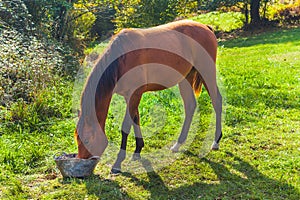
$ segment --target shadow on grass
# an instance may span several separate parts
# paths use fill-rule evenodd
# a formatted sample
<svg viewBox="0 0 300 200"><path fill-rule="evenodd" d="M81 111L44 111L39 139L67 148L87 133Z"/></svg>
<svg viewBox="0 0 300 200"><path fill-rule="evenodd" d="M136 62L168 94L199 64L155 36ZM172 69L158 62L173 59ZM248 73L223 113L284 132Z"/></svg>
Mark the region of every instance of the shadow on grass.
<svg viewBox="0 0 300 200"><path fill-rule="evenodd" d="M123 191L120 185L116 182L109 179L106 179L98 175L94 174L86 178L81 179L79 178L64 178L61 183L64 184L71 184L75 181L76 184L85 184L85 186L87 190L87 194L97 198L100 199L114 199L123 200L132 199L127 193Z"/></svg>
<svg viewBox="0 0 300 200"><path fill-rule="evenodd" d="M150 193L149 199L233 199L297 199L300 195L299 191L291 185L267 177L258 171L258 170L242 159L228 151L226 156L233 158L233 162L224 162L218 163L207 158L200 158L189 151L185 153L187 156L209 165L217 177L217 179L215 180L204 179L199 177L199 181L179 186L168 187L158 173L154 171L151 162L145 158L141 160L143 166L147 171L147 180L140 179L138 176L130 173L123 173L120 175L129 178L129 181L135 185L143 188ZM88 194L100 199L132 199L116 181L105 179L97 175L94 175L86 179L75 179L76 183L85 184ZM64 180L62 184L71 184L72 181ZM191 173L190 176L197 176L198 170L194 170L195 174Z"/></svg>
<svg viewBox="0 0 300 200"><path fill-rule="evenodd" d="M191 184L187 184L174 189L167 187L161 177L154 171L152 169L151 163L147 160L143 160L143 165L148 172L149 181L144 181L137 178L133 175L129 173L124 173L123 176L130 177L132 181L138 186L142 186L143 188L151 193L150 199L224 199L222 198L231 199L297 199L300 195L300 193L293 186L269 178L265 176L247 162L227 151L227 155L233 157L235 161L230 167L234 169L235 172L230 171L228 167L221 163L217 163L206 158L199 159L199 162L204 162L209 164L217 176L219 181L217 182L208 183L202 180ZM188 152L189 156L195 157L199 157Z"/></svg>
<svg viewBox="0 0 300 200"><path fill-rule="evenodd" d="M150 192L151 194L150 200L151 199L168 199L170 192L169 188L167 187L162 179L154 170L152 166L150 161L148 159L144 159L142 158L141 160L142 164L146 171L150 181L148 181L140 180L130 173L122 173L122 175L130 178L136 185L141 186L146 190Z"/></svg>
<svg viewBox="0 0 300 200"><path fill-rule="evenodd" d="M222 42L220 42L220 46L224 45L226 48L243 47L248 47L261 44L273 44L290 43L295 45L299 45L300 43L300 39L299 37L300 33L300 29L299 27L297 28L283 29L257 34L259 35L251 35L247 37L237 38L239 39L230 40Z"/></svg>

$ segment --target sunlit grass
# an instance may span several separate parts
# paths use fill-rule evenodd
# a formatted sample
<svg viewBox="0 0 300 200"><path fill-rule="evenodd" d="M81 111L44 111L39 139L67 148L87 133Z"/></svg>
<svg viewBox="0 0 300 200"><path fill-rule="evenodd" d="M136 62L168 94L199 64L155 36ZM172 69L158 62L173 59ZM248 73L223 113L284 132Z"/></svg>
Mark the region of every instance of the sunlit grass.
<svg viewBox="0 0 300 200"><path fill-rule="evenodd" d="M212 26L214 30L218 31L222 31L226 32L234 30L240 28L242 28L244 24L244 16L242 13L236 12L220 12L214 11L216 12L210 12L206 14L202 14L194 17L192 17L189 19L205 24Z"/></svg>

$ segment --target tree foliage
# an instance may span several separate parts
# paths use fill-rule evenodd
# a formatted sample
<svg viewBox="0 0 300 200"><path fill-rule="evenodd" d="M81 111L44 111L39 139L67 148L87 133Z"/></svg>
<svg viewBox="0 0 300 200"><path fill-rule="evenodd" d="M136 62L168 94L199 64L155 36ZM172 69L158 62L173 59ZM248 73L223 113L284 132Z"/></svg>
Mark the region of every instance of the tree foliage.
<svg viewBox="0 0 300 200"><path fill-rule="evenodd" d="M126 27L146 27L153 26L165 23L174 20L177 15L176 9L172 9L172 7L176 6L176 0L137 0L131 1L124 0L120 4L116 5L116 9L117 13L116 16L116 20L117 28L120 29Z"/></svg>
<svg viewBox="0 0 300 200"><path fill-rule="evenodd" d="M0 106L10 107L15 102L23 102L30 103L36 101L41 92L45 90L53 89L58 82L64 79L60 77L72 77L77 70L78 64L76 53L66 46L53 39L46 37L42 37L37 29L39 25L36 25L37 21L27 8L26 4L20 0L14 0L12 1L0 1L0 82ZM47 30L43 33L46 34Z"/></svg>
<svg viewBox="0 0 300 200"><path fill-rule="evenodd" d="M27 7L25 5L22 0L3 1L1 0L0 3L0 18L2 22L2 24L4 23L10 26L12 26L18 29L23 32L31 31L32 27L32 18L28 11Z"/></svg>
<svg viewBox="0 0 300 200"><path fill-rule="evenodd" d="M0 0L0 117L0 121L3 106L14 113L12 119L22 118L24 111L32 113L36 112L43 116L47 113L60 113L63 107L67 108L70 106L60 106L56 103L51 103L52 107L50 110L47 101L55 101L55 95L64 93L63 89L58 89L57 84L62 80L67 80L74 75L78 66L78 62L86 46L91 45L95 41L105 39L121 29L131 27L148 27L166 23L172 21L178 17L186 17L193 13L217 10L229 10L235 7L245 14L245 23L257 25L267 14L271 0L183 0L121 0L117 1L111 0ZM281 21L299 21L299 0L297 4L274 9L272 17ZM22 108L33 104L33 112ZM46 99L43 95L48 95Z"/></svg>
<svg viewBox="0 0 300 200"><path fill-rule="evenodd" d="M255 25L259 24L264 20L266 19L266 14L268 7L271 3L276 3L276 2L268 0L209 0L211 1L207 1L205 9L215 10L226 7L232 7L236 6L237 7L244 13L245 17L245 24Z"/></svg>

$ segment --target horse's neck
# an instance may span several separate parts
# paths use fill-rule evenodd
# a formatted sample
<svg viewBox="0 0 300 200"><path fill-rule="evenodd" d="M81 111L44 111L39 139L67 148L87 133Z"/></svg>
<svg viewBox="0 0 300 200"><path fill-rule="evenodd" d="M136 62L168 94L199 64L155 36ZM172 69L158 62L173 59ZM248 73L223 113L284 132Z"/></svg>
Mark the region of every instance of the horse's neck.
<svg viewBox="0 0 300 200"><path fill-rule="evenodd" d="M101 88L100 90L93 87L87 87L90 85L87 85L81 99L81 116L85 118L85 119L89 124L93 125L100 124L100 125L104 132L105 128L105 123L108 111L109 106L112 96L112 92L107 93L105 94L101 93Z"/></svg>
<svg viewBox="0 0 300 200"><path fill-rule="evenodd" d="M98 122L103 130L104 132L105 128L105 124L109 108L109 106L111 101L112 95L112 91L110 92L105 94L99 95L96 92L95 103L95 109L96 115Z"/></svg>

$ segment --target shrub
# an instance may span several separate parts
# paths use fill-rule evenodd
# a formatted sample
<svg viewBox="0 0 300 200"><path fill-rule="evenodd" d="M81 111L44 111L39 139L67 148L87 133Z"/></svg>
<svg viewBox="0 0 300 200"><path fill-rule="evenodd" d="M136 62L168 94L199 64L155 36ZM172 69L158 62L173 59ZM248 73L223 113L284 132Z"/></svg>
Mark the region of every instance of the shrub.
<svg viewBox="0 0 300 200"><path fill-rule="evenodd" d="M268 18L270 18L272 20L276 20L280 22L281 23L296 24L300 22L300 1L296 2L297 3L287 5L283 4L279 5L270 6L268 10Z"/></svg>
<svg viewBox="0 0 300 200"><path fill-rule="evenodd" d="M52 43L42 42L31 36L31 41L27 41L22 35L12 30L4 30L0 36L0 47L2 51L0 53L0 102L2 106L0 110L5 110L8 112L1 112L0 120L11 121L15 122L20 121L28 123L31 127L35 124L50 117L65 117L70 114L71 106L69 102L71 102L71 96L68 88L73 88L69 86L68 76L72 75L71 71L76 69L78 65L70 55L66 57L66 50Z"/></svg>
<svg viewBox="0 0 300 200"><path fill-rule="evenodd" d="M275 18L277 18L282 22L291 23L289 24L295 23L299 23L300 19L300 6L298 5L292 5L278 11L278 14L275 15Z"/></svg>
<svg viewBox="0 0 300 200"><path fill-rule="evenodd" d="M64 59L60 52L60 49L53 44L44 43L38 40L34 37L27 38L13 30L3 30L0 39L0 47L1 51L0 56L0 77L1 81L0 98L2 105L8 105L8 101L15 101L21 98L27 102L32 101L38 93L38 91L52 85L57 79L59 74L65 73L64 64Z"/></svg>
<svg viewBox="0 0 300 200"><path fill-rule="evenodd" d="M29 31L33 28L31 18L31 16L28 11L22 0L15 0L11 1L5 0L7 1L0 1L0 19L1 19L11 26L12 26L16 28L21 31L25 32Z"/></svg>
<svg viewBox="0 0 300 200"><path fill-rule="evenodd" d="M14 1L1 1L0 4L0 90L0 121L10 121L14 122L18 121L29 124L35 124L49 117L63 117L70 114L70 105L67 101L71 101L69 96L68 85L69 80L74 77L79 65L77 56L71 49L52 39L42 37L34 32L36 30L26 28L26 24L31 24L30 15L21 1L16 0ZM12 19L8 16L14 16Z"/></svg>

